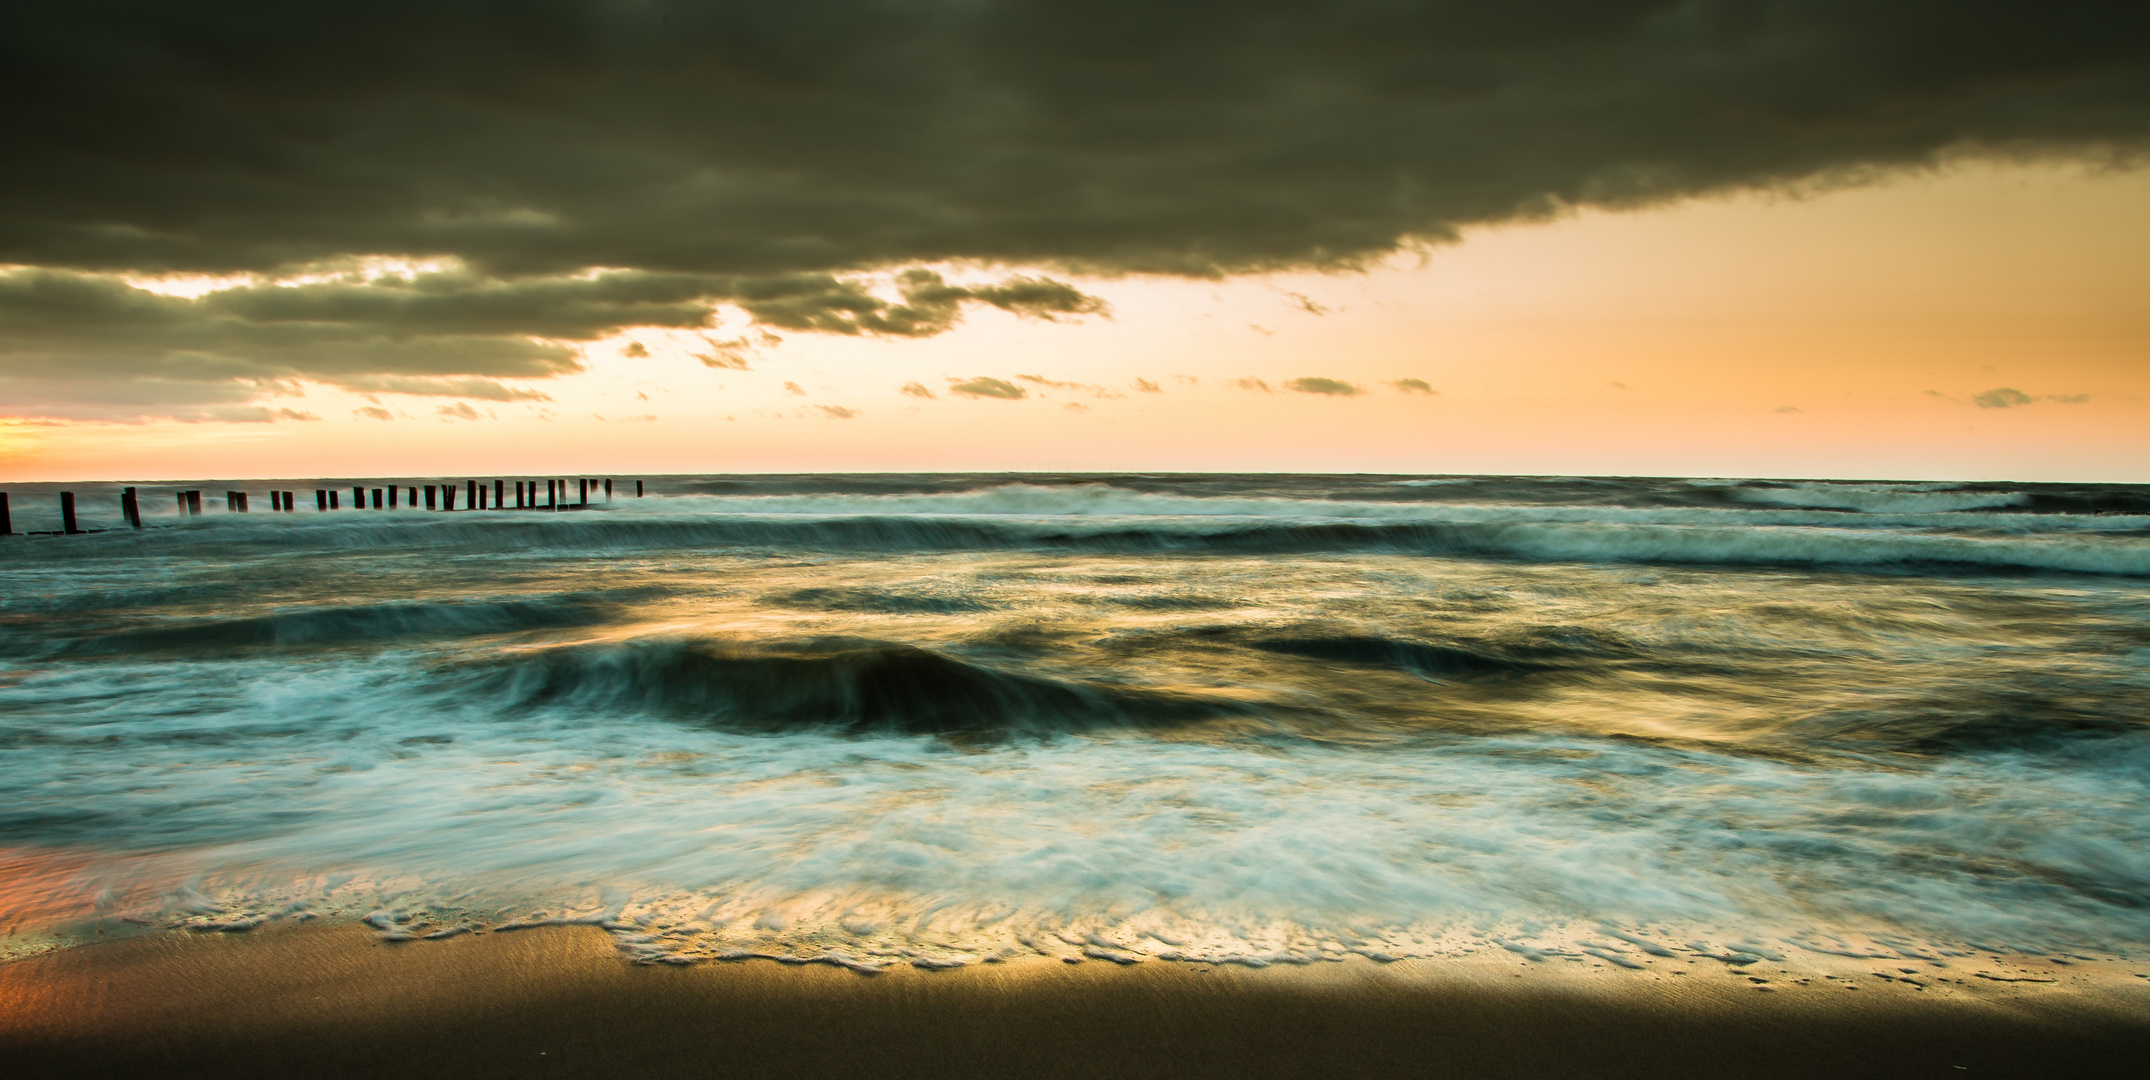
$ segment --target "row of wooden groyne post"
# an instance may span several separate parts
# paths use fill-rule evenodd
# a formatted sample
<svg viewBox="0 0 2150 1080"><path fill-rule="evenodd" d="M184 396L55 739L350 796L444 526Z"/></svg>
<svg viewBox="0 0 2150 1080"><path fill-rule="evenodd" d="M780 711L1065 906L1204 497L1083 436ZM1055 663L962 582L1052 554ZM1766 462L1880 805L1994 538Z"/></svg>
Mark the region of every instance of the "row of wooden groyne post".
<svg viewBox="0 0 2150 1080"><path fill-rule="evenodd" d="M394 510L401 504L416 510L422 498L425 510L530 510L554 512L590 509L592 496L601 490L603 503L613 500L614 479L545 479L543 501L539 500L538 480L464 480L459 491L457 484L358 486L350 488L352 510ZM79 527L75 492L58 492L62 522L61 531L28 532L23 535L75 535L106 531ZM121 491L121 508L124 521L135 530L143 528L137 488L130 485ZM200 489L175 492L178 513L184 517L200 516L204 505ZM341 489L314 489L316 511L341 510ZM270 491L270 511L288 512L296 510L296 492L285 490ZM249 492L231 490L224 492L227 512L250 512ZM0 536L14 535L8 494L0 491ZM644 496L644 481L636 480L635 496ZM572 501L568 485L574 484ZM459 494L463 496L461 508L457 504ZM509 504L511 482L513 505Z"/></svg>

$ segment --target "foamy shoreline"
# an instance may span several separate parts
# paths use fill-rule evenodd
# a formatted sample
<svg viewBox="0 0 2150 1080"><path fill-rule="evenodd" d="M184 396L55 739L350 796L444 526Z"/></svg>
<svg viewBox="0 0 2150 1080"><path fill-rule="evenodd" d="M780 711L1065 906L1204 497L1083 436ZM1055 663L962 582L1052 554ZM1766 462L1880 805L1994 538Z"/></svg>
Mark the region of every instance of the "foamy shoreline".
<svg viewBox="0 0 2150 1080"><path fill-rule="evenodd" d="M751 960L678 968L625 962L596 927L557 927L386 943L361 924L318 919L235 934L163 932L51 952L0 966L0 1052L27 1068L15 1075L120 1075L149 1068L161 1075L696 1075L1302 1075L1313 1069L1345 1075L1724 1075L1901 1075L1903 1070L2112 1075L2150 1036L2150 964L2112 960L1986 960L1902 972L1840 957L1739 967L1699 960L1639 969L1509 955L1380 964L1367 960L1267 969L1168 963L1063 963L1035 957L945 971L892 967L878 974Z"/></svg>

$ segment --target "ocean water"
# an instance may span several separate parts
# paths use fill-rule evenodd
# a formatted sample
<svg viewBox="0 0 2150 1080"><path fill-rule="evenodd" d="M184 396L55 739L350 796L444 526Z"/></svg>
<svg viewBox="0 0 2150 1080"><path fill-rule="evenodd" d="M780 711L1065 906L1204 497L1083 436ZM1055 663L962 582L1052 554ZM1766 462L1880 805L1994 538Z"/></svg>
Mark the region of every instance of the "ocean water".
<svg viewBox="0 0 2150 1080"><path fill-rule="evenodd" d="M1629 964L1672 951L1744 962L1794 951L1931 959L1970 949L2126 951L2150 940L2150 487L1382 476L860 475L653 478L583 512L314 510L312 489L380 481L209 481L142 487L145 530L120 525L117 487L75 484L89 536L0 537L0 847L67 854L103 923L240 932L273 918L362 917L393 940L575 920L603 924L630 958L674 963L757 955L859 966L968 964L1023 956L1264 964L1508 952ZM54 486L12 486L16 530L57 529ZM172 490L208 496L201 517L178 516ZM268 513L270 487L299 492L298 512ZM250 491L252 513L225 510L225 488Z"/></svg>

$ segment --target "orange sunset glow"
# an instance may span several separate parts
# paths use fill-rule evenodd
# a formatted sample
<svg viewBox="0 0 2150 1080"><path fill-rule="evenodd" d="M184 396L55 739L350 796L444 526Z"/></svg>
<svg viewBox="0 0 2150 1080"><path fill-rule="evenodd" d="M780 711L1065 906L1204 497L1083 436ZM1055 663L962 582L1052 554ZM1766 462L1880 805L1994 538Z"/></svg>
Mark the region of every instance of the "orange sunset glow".
<svg viewBox="0 0 2150 1080"><path fill-rule="evenodd" d="M1486 227L1360 271L1261 275L1192 281L1140 276L1080 279L1111 311L1049 320L986 310L928 339L767 333L720 309L707 329L630 328L575 348L581 372L492 384L514 400L352 391L305 381L261 391L249 422L55 419L22 407L0 430L0 475L14 480L243 474L269 460L286 475L598 469L625 472L1160 469L2143 480L2150 470L2150 208L2150 174L2130 169L1968 163L1793 195L1716 197L1638 211L1573 211L1546 222ZM1019 400L951 389L980 375L1020 390ZM705 361L714 339L745 342L720 368ZM147 288L187 293L218 285L145 279ZM1294 379L1332 380L1323 393L1290 390Z"/></svg>

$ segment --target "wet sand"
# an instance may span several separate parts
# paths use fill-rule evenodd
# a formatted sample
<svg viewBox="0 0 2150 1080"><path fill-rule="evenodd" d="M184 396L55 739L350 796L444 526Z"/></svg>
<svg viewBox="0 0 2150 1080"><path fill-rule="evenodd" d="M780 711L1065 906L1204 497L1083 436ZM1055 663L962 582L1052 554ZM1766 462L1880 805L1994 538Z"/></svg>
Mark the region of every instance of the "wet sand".
<svg viewBox="0 0 2150 1080"><path fill-rule="evenodd" d="M1669 961L1644 972L1490 957L1454 962L1350 963L1258 970L1151 963L1066 965L1040 959L946 971L894 969L878 975L760 960L673 968L625 964L596 928L557 928L388 945L356 925L279 925L243 935L161 933L47 953L0 967L0 1056L10 1076L605 1077L653 1076L894 1077L1349 1077L2138 1075L2150 1046L2150 983L2128 964L1964 965L1883 979L1874 961L1763 970Z"/></svg>

